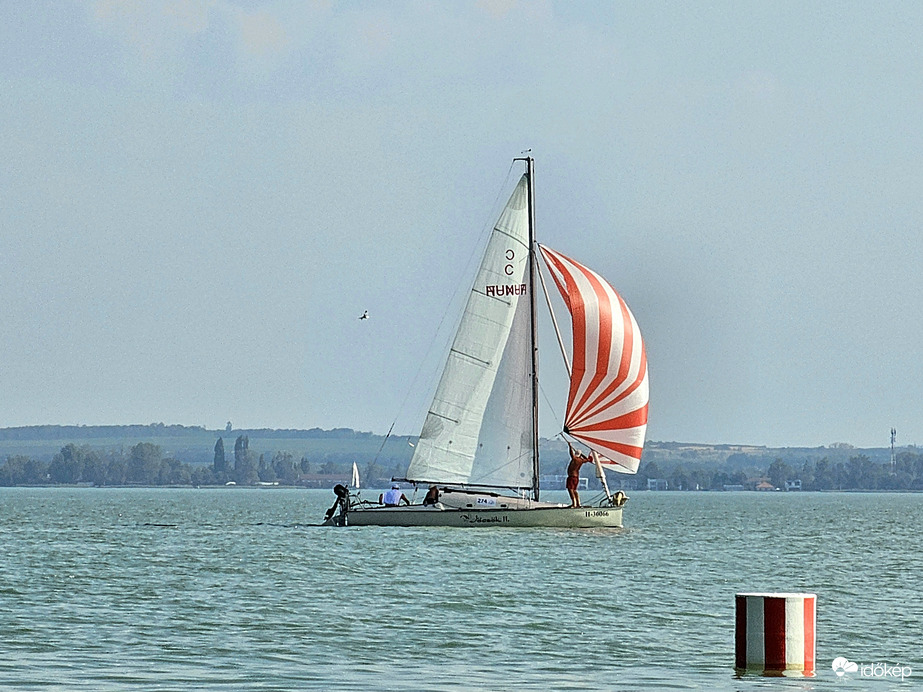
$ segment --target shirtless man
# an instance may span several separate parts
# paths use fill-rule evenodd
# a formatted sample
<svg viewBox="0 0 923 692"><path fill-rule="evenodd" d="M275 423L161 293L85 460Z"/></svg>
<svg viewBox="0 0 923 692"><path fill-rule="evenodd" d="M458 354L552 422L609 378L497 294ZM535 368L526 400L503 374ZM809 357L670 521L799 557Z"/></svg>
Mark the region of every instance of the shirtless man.
<svg viewBox="0 0 923 692"><path fill-rule="evenodd" d="M590 457L579 452L568 442L571 460L567 468L566 488L571 498L571 507L580 507L580 499L577 490L579 482L579 472L580 468L583 464L591 461Z"/></svg>

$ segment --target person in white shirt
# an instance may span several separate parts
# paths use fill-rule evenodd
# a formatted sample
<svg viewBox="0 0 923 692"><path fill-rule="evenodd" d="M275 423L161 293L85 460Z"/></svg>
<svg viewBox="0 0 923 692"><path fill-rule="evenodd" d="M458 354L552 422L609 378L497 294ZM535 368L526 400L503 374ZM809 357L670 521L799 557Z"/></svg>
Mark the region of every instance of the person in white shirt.
<svg viewBox="0 0 923 692"><path fill-rule="evenodd" d="M379 496L379 502L387 506L397 506L402 502L410 506L410 502L405 495L401 492L400 487L397 483L393 483L390 490L384 493Z"/></svg>

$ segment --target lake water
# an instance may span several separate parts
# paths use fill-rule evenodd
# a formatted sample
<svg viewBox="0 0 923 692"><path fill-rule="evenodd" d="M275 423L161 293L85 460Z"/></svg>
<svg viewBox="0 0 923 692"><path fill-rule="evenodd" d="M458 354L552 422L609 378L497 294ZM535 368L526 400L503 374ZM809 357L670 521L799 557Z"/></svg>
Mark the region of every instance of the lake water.
<svg viewBox="0 0 923 692"><path fill-rule="evenodd" d="M757 690L923 689L923 495L880 494L636 493L626 507L623 530L316 528L333 493L288 489L0 489L0 688L14 690ZM817 592L817 676L811 679L734 677L734 594L743 591ZM838 655L859 663L909 667L909 677L869 679L856 672L837 678L830 664Z"/></svg>

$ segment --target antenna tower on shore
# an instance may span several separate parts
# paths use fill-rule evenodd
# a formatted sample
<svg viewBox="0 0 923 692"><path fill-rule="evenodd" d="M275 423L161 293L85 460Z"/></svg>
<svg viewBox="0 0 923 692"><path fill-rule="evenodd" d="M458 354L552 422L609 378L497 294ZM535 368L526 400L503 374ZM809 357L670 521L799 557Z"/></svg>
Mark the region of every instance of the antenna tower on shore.
<svg viewBox="0 0 923 692"><path fill-rule="evenodd" d="M890 461L891 473L895 473L895 451L896 429L892 427L891 432L890 443L891 441Z"/></svg>

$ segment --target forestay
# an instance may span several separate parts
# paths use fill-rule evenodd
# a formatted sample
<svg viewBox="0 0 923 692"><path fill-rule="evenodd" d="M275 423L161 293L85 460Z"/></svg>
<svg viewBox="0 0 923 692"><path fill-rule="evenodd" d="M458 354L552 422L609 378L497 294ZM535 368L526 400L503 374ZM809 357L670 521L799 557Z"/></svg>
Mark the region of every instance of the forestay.
<svg viewBox="0 0 923 692"><path fill-rule="evenodd" d="M530 325L528 293L531 289L529 276L528 177L523 176L493 229L432 404L429 410L406 476L411 481L516 488L531 487L533 447L531 432Z"/></svg>
<svg viewBox="0 0 923 692"><path fill-rule="evenodd" d="M573 360L565 421L565 431L601 455L600 462L614 470L632 473L638 470L646 431L649 394L646 354L638 326L627 305L606 280L585 266L545 246L540 246L542 255L571 315Z"/></svg>

